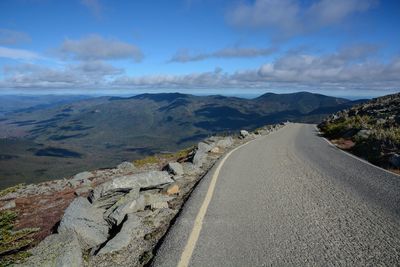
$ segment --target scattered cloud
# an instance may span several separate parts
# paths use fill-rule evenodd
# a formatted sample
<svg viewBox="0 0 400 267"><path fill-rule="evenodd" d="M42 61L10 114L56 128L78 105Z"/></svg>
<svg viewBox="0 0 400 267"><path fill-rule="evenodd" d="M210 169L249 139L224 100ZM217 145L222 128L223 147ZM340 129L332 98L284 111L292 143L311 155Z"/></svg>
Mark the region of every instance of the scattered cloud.
<svg viewBox="0 0 400 267"><path fill-rule="evenodd" d="M8 29L0 28L0 45L13 45L21 43L29 42L32 40L31 39L27 33L21 32Z"/></svg>
<svg viewBox="0 0 400 267"><path fill-rule="evenodd" d="M70 58L78 60L102 60L125 59L131 59L136 62L140 62L143 58L143 54L141 50L137 46L114 39L106 39L98 35L90 35L86 37L79 40L66 39L58 50L58 51L63 58Z"/></svg>
<svg viewBox="0 0 400 267"><path fill-rule="evenodd" d="M3 81L3 87L12 88L31 88L36 89L41 88L58 89L56 88L71 89L75 89L95 87L104 85L110 77L114 77L118 75L123 74L123 70L106 63L99 61L91 61L72 65L67 65L61 68L51 68L33 64L25 64L14 66L5 66L3 70L5 78Z"/></svg>
<svg viewBox="0 0 400 267"><path fill-rule="evenodd" d="M99 0L81 0L81 3L89 9L96 17L100 17L103 8Z"/></svg>
<svg viewBox="0 0 400 267"><path fill-rule="evenodd" d="M308 90L391 90L398 88L400 82L400 56L393 57L389 62L379 58L379 48L373 45L361 44L343 48L333 53L314 54L302 49L292 50L273 61L264 64L257 68L237 71L232 73L225 72L220 68L206 72L190 73L181 75L165 74L142 76L129 76L124 74L123 70L102 61L84 61L78 64L70 65L55 69L29 64L4 67L4 78L1 83L0 88L41 88L86 89L95 88L99 90L104 89L125 89L129 90L140 89L258 89L270 90L275 89Z"/></svg>
<svg viewBox="0 0 400 267"><path fill-rule="evenodd" d="M42 58L37 53L22 49L17 49L4 47L0 46L0 58L4 58L18 60L34 60Z"/></svg>
<svg viewBox="0 0 400 267"><path fill-rule="evenodd" d="M297 0L256 0L252 3L242 3L236 6L227 13L226 18L229 23L237 27L254 28L260 28L269 30L277 36L286 38L291 36L317 30L323 27L338 24L342 22L347 18L354 14L364 12L376 6L378 0L334 0L336 1L326 0L308 1L308 5L302 4Z"/></svg>
<svg viewBox="0 0 400 267"><path fill-rule="evenodd" d="M179 51L174 55L172 57L168 62L175 62L184 63L196 61L200 61L212 58L247 58L263 56L271 55L273 53L278 49L274 48L246 48L234 46L235 47L229 47L212 52L208 53L190 54L188 50L184 49Z"/></svg>

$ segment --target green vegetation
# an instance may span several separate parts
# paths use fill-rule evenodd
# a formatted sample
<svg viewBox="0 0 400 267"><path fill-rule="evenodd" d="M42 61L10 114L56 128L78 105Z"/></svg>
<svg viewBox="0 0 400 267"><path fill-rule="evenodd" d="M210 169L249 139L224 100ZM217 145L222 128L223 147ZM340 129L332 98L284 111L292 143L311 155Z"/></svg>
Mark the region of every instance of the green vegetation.
<svg viewBox="0 0 400 267"><path fill-rule="evenodd" d="M187 157L193 151L194 147L192 146L193 147L186 148L173 153L162 154L145 157L146 158L136 160L133 162L135 166L140 167L142 167L149 164L158 164L162 162L167 160L171 160L175 159L176 160Z"/></svg>
<svg viewBox="0 0 400 267"><path fill-rule="evenodd" d="M338 143L342 143L346 140L351 141L353 145L347 148L353 153L368 160L373 163L388 168L394 167L390 160L393 154L399 154L400 148L400 94L395 94L371 100L371 101L354 107L350 109L339 112L322 122L319 127L325 136L332 140L338 141Z"/></svg>
<svg viewBox="0 0 400 267"><path fill-rule="evenodd" d="M10 187L0 191L0 197L2 197L10 193L11 193L15 192L21 188L26 184L22 183L20 184L18 184L14 186Z"/></svg>
<svg viewBox="0 0 400 267"><path fill-rule="evenodd" d="M333 121L329 121L324 124L321 124L320 128L324 133L327 136L331 138L336 138L344 135L349 132L354 132L358 131L362 129L368 129L372 128L373 119L369 116L359 116L357 115L352 117L343 117Z"/></svg>
<svg viewBox="0 0 400 267"><path fill-rule="evenodd" d="M0 266L8 266L21 261L30 256L29 252L25 251L33 242L32 234L40 230L36 228L27 228L19 230L14 230L14 226L17 215L14 211L7 210L0 212Z"/></svg>

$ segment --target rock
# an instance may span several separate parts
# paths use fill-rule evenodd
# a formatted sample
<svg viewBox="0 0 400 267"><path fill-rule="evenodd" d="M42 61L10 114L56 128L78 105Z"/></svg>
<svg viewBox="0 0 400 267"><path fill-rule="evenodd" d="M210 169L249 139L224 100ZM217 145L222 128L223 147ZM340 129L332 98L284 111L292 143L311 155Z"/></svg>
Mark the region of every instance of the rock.
<svg viewBox="0 0 400 267"><path fill-rule="evenodd" d="M22 264L16 266L25 266L29 267L33 266L54 267L76 267L83 266L83 259L79 241L77 237L74 232L70 231L64 231L66 232L51 235L47 237L34 248L29 251L32 255Z"/></svg>
<svg viewBox="0 0 400 267"><path fill-rule="evenodd" d="M181 164L177 162L171 162L173 163L168 163L167 167L166 168L168 172L174 175L183 175L184 173L183 168Z"/></svg>
<svg viewBox="0 0 400 267"><path fill-rule="evenodd" d="M117 169L127 173L129 172L133 172L137 169L136 168L133 163L129 162L123 162L117 166Z"/></svg>
<svg viewBox="0 0 400 267"><path fill-rule="evenodd" d="M396 154L393 154L389 159L389 161L394 167L399 168L400 168L400 155Z"/></svg>
<svg viewBox="0 0 400 267"><path fill-rule="evenodd" d="M190 162L185 162L181 164L183 165L182 166L185 174L190 175L197 175L201 173L201 169L200 169L192 163ZM177 179L176 177L175 180Z"/></svg>
<svg viewBox="0 0 400 267"><path fill-rule="evenodd" d="M75 194L79 196L83 196L89 194L90 192L93 188L90 186L84 186L80 187L75 190Z"/></svg>
<svg viewBox="0 0 400 267"><path fill-rule="evenodd" d="M198 148L197 151L200 151L205 153L210 151L210 150L214 147L208 144L203 142L199 142L197 148Z"/></svg>
<svg viewBox="0 0 400 267"><path fill-rule="evenodd" d="M148 191L143 193L144 198L145 206L149 206L152 208L150 209L168 208L168 201L169 201L175 198L173 197L161 194L158 192L157 192Z"/></svg>
<svg viewBox="0 0 400 267"><path fill-rule="evenodd" d="M120 232L112 239L99 251L99 255L113 252L118 251L128 246L135 237L140 237L145 235L145 230L142 224L141 218L133 214L128 214L127 221L123 225Z"/></svg>
<svg viewBox="0 0 400 267"><path fill-rule="evenodd" d="M79 197L75 199L65 211L64 215L58 228L58 231L60 234L72 231L76 233L79 239L83 244L84 249L87 249L95 247L103 243L107 240L108 236L109 227L107 223L103 217L104 209L100 209L93 206L87 199L82 197Z"/></svg>
<svg viewBox="0 0 400 267"><path fill-rule="evenodd" d="M144 197L139 195L139 188L133 188L127 195L122 198L117 202L104 214L105 218L110 224L115 225L119 225L123 220L127 214L139 211L145 209L145 204Z"/></svg>
<svg viewBox="0 0 400 267"><path fill-rule="evenodd" d="M233 145L233 141L232 137L227 137L223 139L218 141L215 145L221 148L227 148Z"/></svg>
<svg viewBox="0 0 400 267"><path fill-rule="evenodd" d="M88 179L91 178L94 176L91 172L86 171L77 174L71 179L68 182L70 186L75 187L82 184L86 184L86 185L91 183L92 182Z"/></svg>
<svg viewBox="0 0 400 267"><path fill-rule="evenodd" d="M240 130L240 136L241 138L245 138L249 136L249 132L245 130Z"/></svg>
<svg viewBox="0 0 400 267"><path fill-rule="evenodd" d="M124 189L129 191L133 188L138 187L142 189L152 188L160 186L174 182L166 171L149 171L140 173L123 176L118 177L111 180L96 187L92 194L91 199L93 201L106 194L109 190Z"/></svg>
<svg viewBox="0 0 400 267"><path fill-rule="evenodd" d="M207 153L204 152L199 150L199 152L198 150L192 160L194 165L198 168L202 167L204 163L207 159Z"/></svg>
<svg viewBox="0 0 400 267"><path fill-rule="evenodd" d="M94 207L100 208L107 209L111 207L123 197L128 193L129 193L131 189L129 188L119 188L115 189L112 189L107 191L99 197L94 200L93 199L93 193L88 199L93 200L92 203Z"/></svg>
<svg viewBox="0 0 400 267"><path fill-rule="evenodd" d="M15 200L9 200L11 201L7 201L4 205L0 207L0 212L1 210L12 209L16 207L16 205Z"/></svg>
<svg viewBox="0 0 400 267"><path fill-rule="evenodd" d="M179 194L180 190L180 187L176 184L172 184L174 185L170 185L165 192L168 195L174 195Z"/></svg>
<svg viewBox="0 0 400 267"><path fill-rule="evenodd" d="M368 139L371 134L371 131L366 129L363 129L359 131L356 135L356 137L364 139Z"/></svg>
<svg viewBox="0 0 400 267"><path fill-rule="evenodd" d="M220 151L218 147L213 147L215 148L212 148L210 152L213 153L219 153Z"/></svg>

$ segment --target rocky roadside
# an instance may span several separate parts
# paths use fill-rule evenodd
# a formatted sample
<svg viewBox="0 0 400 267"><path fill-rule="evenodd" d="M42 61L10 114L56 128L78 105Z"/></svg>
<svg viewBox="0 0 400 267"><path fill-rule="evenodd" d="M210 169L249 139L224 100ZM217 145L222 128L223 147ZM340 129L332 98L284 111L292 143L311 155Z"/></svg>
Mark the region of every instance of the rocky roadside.
<svg viewBox="0 0 400 267"><path fill-rule="evenodd" d="M0 265L31 266L144 266L152 259L154 248L167 231L171 223L198 182L225 152L260 135L265 135L278 129L283 125L273 125L261 128L252 133L242 130L237 136L219 137L212 137L198 143L197 147L172 156L161 157L151 163L136 165L130 162L125 162L112 169L90 171L77 174L69 179L57 180L34 185L20 186L3 191L0 195L0 213L8 215L1 217L2 234L1 240L0 255L3 259ZM20 240L20 232L25 233L24 238L27 242L18 243L16 239ZM10 226L5 226L7 222Z"/></svg>
<svg viewBox="0 0 400 267"><path fill-rule="evenodd" d="M337 146L369 161L372 163L395 172L400 173L400 93L389 95L373 99L367 102L333 114L327 118L318 126L324 136L328 138Z"/></svg>

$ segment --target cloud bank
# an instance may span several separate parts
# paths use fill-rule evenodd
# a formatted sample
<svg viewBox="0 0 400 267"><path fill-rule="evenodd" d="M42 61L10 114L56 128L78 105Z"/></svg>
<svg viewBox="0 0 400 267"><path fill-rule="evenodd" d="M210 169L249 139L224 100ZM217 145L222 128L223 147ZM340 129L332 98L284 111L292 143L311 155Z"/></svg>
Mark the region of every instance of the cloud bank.
<svg viewBox="0 0 400 267"><path fill-rule="evenodd" d="M113 39L106 39L98 35L90 35L86 37L79 40L66 39L58 50L58 51L62 58L69 58L77 60L105 60L124 59L128 59L132 60L136 62L141 62L143 58L143 54L140 48L134 45L117 40Z"/></svg>
<svg viewBox="0 0 400 267"><path fill-rule="evenodd" d="M9 67L4 69L5 78L1 84L0 88L64 88L69 89L78 88L88 88L127 89L132 90L140 88L159 89L249 89L255 88L264 89L277 89L282 88L296 90L311 90L315 89L328 90L342 90L346 89L359 90L394 90L400 84L400 57L396 57L389 61L380 60L375 56L378 51L378 47L364 44L343 48L333 53L319 55L301 52L288 52L272 62L266 63L254 69L242 70L231 73L227 73L218 67L214 71L192 73L181 75L170 75L164 74L144 76L129 76L124 74L122 70L100 61L92 61L68 66L62 69L55 70L34 65L24 65L20 67Z"/></svg>
<svg viewBox="0 0 400 267"><path fill-rule="evenodd" d="M188 50L184 49L179 51L174 55L171 58L168 62L175 62L184 63L198 61L206 60L212 58L249 58L263 56L267 56L273 54L277 49L272 47L268 48L250 48L238 47L229 47L212 52L208 53L190 54Z"/></svg>

